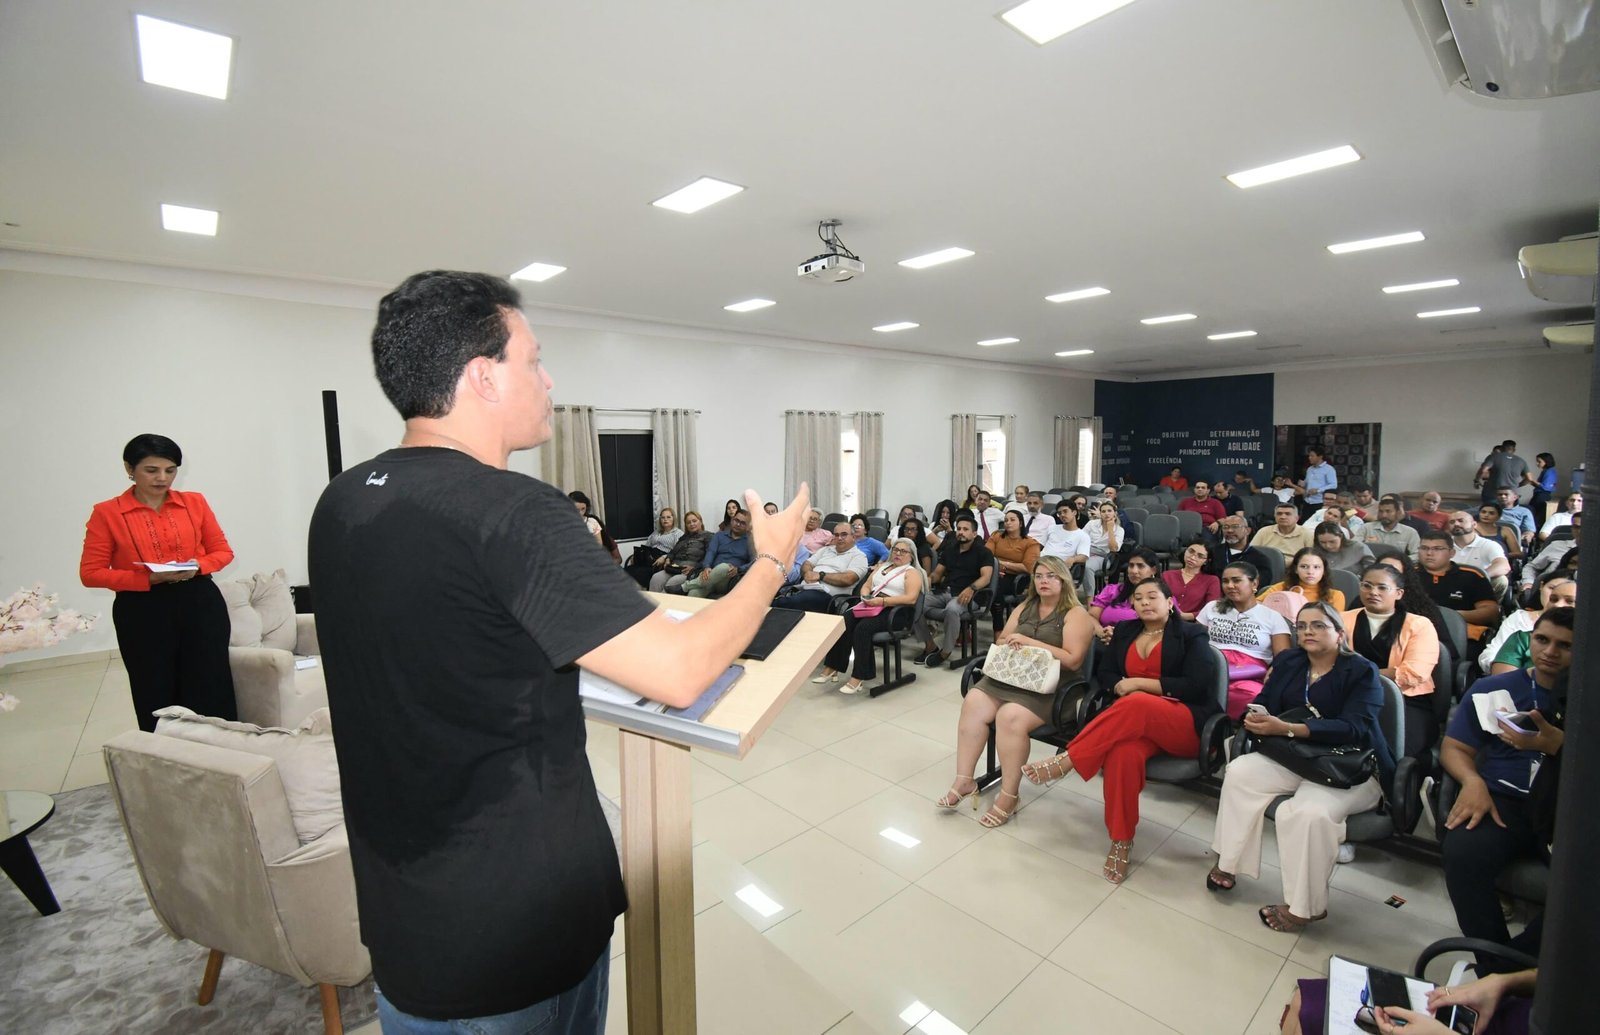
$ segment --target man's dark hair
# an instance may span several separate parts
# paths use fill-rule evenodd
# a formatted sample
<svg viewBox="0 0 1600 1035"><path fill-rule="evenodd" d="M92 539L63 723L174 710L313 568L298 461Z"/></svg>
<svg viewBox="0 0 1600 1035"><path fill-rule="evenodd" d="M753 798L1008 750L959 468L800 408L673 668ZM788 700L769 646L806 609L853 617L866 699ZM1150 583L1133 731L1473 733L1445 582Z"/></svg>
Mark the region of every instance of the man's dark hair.
<svg viewBox="0 0 1600 1035"><path fill-rule="evenodd" d="M125 463L131 467L152 456L170 460L174 465L182 466L182 450L172 439L161 435L147 433L137 435L126 444L122 456Z"/></svg>
<svg viewBox="0 0 1600 1035"><path fill-rule="evenodd" d="M1486 509L1495 511L1497 520L1504 515L1504 509L1497 503L1490 501L1486 501L1479 504L1478 509L1480 512Z"/></svg>
<svg viewBox="0 0 1600 1035"><path fill-rule="evenodd" d="M1419 533L1419 542L1434 541L1441 541L1447 543L1452 543L1452 536L1447 531L1440 529L1430 529Z"/></svg>
<svg viewBox="0 0 1600 1035"><path fill-rule="evenodd" d="M978 524L975 516L971 510L965 509L960 509L956 514L952 524L953 527L957 527L964 522L976 529Z"/></svg>
<svg viewBox="0 0 1600 1035"><path fill-rule="evenodd" d="M1372 487L1369 483L1359 480L1352 480L1347 487L1353 494L1365 491L1371 491Z"/></svg>
<svg viewBox="0 0 1600 1035"><path fill-rule="evenodd" d="M1312 446L1307 448L1307 456L1314 455L1325 458L1326 455L1320 447Z"/></svg>
<svg viewBox="0 0 1600 1035"><path fill-rule="evenodd" d="M1508 439L1503 441L1501 445L1502 449L1514 452L1518 444L1513 440Z"/></svg>
<svg viewBox="0 0 1600 1035"><path fill-rule="evenodd" d="M505 311L521 308L520 293L505 280L483 273L437 270L414 274L381 300L371 342L376 376L385 395L404 419L444 417L453 409L456 386L466 365L474 358L485 357L498 362L504 361L510 333Z"/></svg>
<svg viewBox="0 0 1600 1035"><path fill-rule="evenodd" d="M1567 606L1547 608L1536 621L1534 625L1535 630L1541 625L1548 622L1573 633L1575 622L1575 608Z"/></svg>

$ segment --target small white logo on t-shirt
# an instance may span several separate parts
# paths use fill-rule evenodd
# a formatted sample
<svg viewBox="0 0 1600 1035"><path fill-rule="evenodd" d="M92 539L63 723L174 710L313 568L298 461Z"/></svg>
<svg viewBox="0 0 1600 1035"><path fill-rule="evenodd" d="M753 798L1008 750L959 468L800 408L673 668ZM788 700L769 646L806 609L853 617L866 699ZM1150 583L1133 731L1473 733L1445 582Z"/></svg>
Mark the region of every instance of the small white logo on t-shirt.
<svg viewBox="0 0 1600 1035"><path fill-rule="evenodd" d="M382 486L386 483L388 475L386 471L380 478L375 471L368 475L365 484L370 486L373 485Z"/></svg>

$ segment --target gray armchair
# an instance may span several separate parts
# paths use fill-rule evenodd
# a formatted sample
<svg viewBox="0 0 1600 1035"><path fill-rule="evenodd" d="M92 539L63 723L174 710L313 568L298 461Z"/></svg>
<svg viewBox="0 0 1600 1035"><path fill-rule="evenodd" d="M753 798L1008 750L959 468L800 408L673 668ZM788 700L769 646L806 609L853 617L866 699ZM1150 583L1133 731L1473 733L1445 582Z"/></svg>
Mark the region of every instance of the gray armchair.
<svg viewBox="0 0 1600 1035"><path fill-rule="evenodd" d="M292 651L262 646L230 646L229 655L239 719L259 726L294 728L311 712L328 704L320 657L314 615L299 614L295 616L295 643ZM296 669L296 656L313 656L318 663L305 669Z"/></svg>
<svg viewBox="0 0 1600 1035"><path fill-rule="evenodd" d="M211 949L197 1000L203 1006L212 999L224 955L232 955L320 988L325 1033L342 1033L336 985L354 986L371 974L370 957L360 938L353 876L345 826L340 824L306 845L299 844L275 761L265 756L135 730L120 735L103 746L110 784L133 855L153 911L168 933Z"/></svg>

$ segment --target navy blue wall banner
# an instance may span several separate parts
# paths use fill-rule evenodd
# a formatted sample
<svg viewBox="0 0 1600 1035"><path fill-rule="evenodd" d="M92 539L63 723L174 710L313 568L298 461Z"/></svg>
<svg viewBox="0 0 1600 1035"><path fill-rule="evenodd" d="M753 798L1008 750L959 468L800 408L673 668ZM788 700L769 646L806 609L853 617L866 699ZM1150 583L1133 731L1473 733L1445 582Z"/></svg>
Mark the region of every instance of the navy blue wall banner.
<svg viewBox="0 0 1600 1035"><path fill-rule="evenodd" d="M1195 379L1127 383L1096 380L1095 413L1103 419L1102 480L1112 485L1125 473L1134 484L1151 487L1178 465L1191 482L1199 476L1211 481L1220 476L1231 479L1236 470L1244 467L1261 487L1269 483L1274 444L1273 407L1274 380L1272 373Z"/></svg>

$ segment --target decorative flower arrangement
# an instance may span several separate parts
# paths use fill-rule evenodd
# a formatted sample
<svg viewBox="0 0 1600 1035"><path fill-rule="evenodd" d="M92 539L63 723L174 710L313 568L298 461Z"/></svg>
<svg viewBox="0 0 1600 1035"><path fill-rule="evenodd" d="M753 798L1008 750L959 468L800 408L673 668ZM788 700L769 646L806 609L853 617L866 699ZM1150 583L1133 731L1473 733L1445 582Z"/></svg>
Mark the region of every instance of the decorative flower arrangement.
<svg viewBox="0 0 1600 1035"><path fill-rule="evenodd" d="M20 589L0 603L0 664L6 654L52 646L74 634L92 629L99 617L57 607L58 596L45 594L43 584L36 584L32 589ZM0 691L0 711L13 711L20 702L12 696Z"/></svg>

